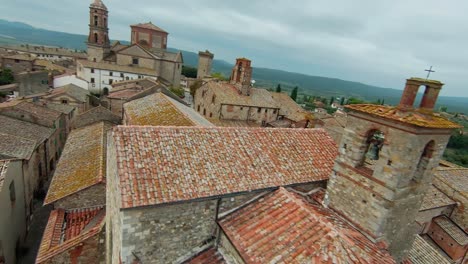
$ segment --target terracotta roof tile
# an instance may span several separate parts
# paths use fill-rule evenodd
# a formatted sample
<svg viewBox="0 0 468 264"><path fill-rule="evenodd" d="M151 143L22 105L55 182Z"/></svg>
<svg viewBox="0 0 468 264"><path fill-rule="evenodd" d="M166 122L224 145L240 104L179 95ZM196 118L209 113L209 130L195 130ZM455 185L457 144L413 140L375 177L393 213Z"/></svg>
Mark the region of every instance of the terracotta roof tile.
<svg viewBox="0 0 468 264"><path fill-rule="evenodd" d="M252 106L256 107L271 108L280 108L279 103L273 98L272 93L265 89L251 88L251 92L249 96L241 95L235 85L225 82L211 81L202 86L200 89L212 89L220 103L238 105Z"/></svg>
<svg viewBox="0 0 468 264"><path fill-rule="evenodd" d="M116 124L120 124L121 122L121 117L118 116L114 114L109 110L108 109L101 106L97 106L90 109L78 115L73 122L72 127L75 128L79 128L91 125L95 123L106 121L110 123Z"/></svg>
<svg viewBox="0 0 468 264"><path fill-rule="evenodd" d="M198 255L190 260L183 263L187 264L225 264L226 262L223 257L215 248L212 247L202 252Z"/></svg>
<svg viewBox="0 0 468 264"><path fill-rule="evenodd" d="M50 95L45 96L44 98L52 98L61 95L68 95L74 98L78 101L82 103L84 103L88 102L88 98L90 95L89 91L86 90L73 84L69 84L64 86L56 88L51 91Z"/></svg>
<svg viewBox="0 0 468 264"><path fill-rule="evenodd" d="M349 225L333 212L320 206L306 202L303 198L289 192L283 188L280 189L229 215L219 221L221 227L241 256L246 263L364 263L396 263L385 249L367 239L365 236Z"/></svg>
<svg viewBox="0 0 468 264"><path fill-rule="evenodd" d="M429 244L421 237L418 235L416 235L416 238L408 254L408 260L410 260L412 264L426 264L431 263L444 264L448 264L452 263L441 255Z"/></svg>
<svg viewBox="0 0 468 264"><path fill-rule="evenodd" d="M444 216L440 216L432 220L440 227L452 238L459 244L463 246L464 246L468 245L468 234L451 220L448 217Z"/></svg>
<svg viewBox="0 0 468 264"><path fill-rule="evenodd" d="M44 232L36 259L36 263L44 263L51 258L73 247L98 234L104 226L105 220L105 209L102 207L97 207L95 208L89 208L69 210L58 209L51 212L47 225Z"/></svg>
<svg viewBox="0 0 468 264"><path fill-rule="evenodd" d="M127 125L137 125L160 126L214 126L193 109L182 104L163 94L158 92L144 97L140 99L134 100L124 104L124 114L128 121Z"/></svg>
<svg viewBox="0 0 468 264"><path fill-rule="evenodd" d="M49 127L54 127L55 121L61 117L62 113L33 103L27 102L21 102L14 105L5 107L0 107L0 113L6 116L10 116L9 112L12 111L18 112L22 112L26 113L31 116L35 119L37 124Z"/></svg>
<svg viewBox="0 0 468 264"><path fill-rule="evenodd" d="M337 146L323 129L287 129L196 127L142 127L120 126L113 129L112 136L115 145L123 208L159 204L269 188L316 181L327 180L331 172L337 152Z"/></svg>
<svg viewBox="0 0 468 264"><path fill-rule="evenodd" d="M427 210L440 207L456 204L456 202L450 198L445 194L435 187L435 186L431 185L429 189L426 193L422 204L420 210L421 211Z"/></svg>
<svg viewBox="0 0 468 264"><path fill-rule="evenodd" d="M78 129L72 130L67 140L62 154L58 163L45 200L43 204L49 204L75 193L94 185L105 182L106 160L106 135L111 126L109 123L101 122L90 126L83 127Z"/></svg>
<svg viewBox="0 0 468 264"><path fill-rule="evenodd" d="M305 120L313 120L314 118L313 114L305 110L296 103L288 94L284 93L282 93L270 92L273 98L278 104L281 108L280 107L279 115L283 115L287 118L295 122L299 122Z"/></svg>
<svg viewBox="0 0 468 264"><path fill-rule="evenodd" d="M346 105L345 107L350 110L361 112L373 115L387 119L420 127L433 128L444 128L442 129L460 128L461 126L442 117L438 116L434 114L427 114L416 111L402 111L394 107L378 105L366 104L358 104L354 105Z"/></svg>

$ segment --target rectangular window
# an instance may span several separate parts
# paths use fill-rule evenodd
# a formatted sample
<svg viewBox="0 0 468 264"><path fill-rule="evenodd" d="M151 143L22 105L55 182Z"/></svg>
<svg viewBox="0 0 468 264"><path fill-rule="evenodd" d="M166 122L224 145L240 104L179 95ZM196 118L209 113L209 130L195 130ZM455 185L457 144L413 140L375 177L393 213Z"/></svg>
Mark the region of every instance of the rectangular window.
<svg viewBox="0 0 468 264"><path fill-rule="evenodd" d="M261 112L261 108L258 108L257 111L257 113L260 113Z"/></svg>
<svg viewBox="0 0 468 264"><path fill-rule="evenodd" d="M9 188L10 194L10 200L11 202L15 202L16 198L15 189L14 181L13 180L10 184Z"/></svg>
<svg viewBox="0 0 468 264"><path fill-rule="evenodd" d="M137 58L133 58L132 60L132 64L137 65L139 64L139 59Z"/></svg>
<svg viewBox="0 0 468 264"><path fill-rule="evenodd" d="M109 76L113 76L113 72L109 72Z"/></svg>
<svg viewBox="0 0 468 264"><path fill-rule="evenodd" d="M93 78L91 78L90 82L94 84L95 83L95 79Z"/></svg>
<svg viewBox="0 0 468 264"><path fill-rule="evenodd" d="M95 73L95 69L93 68L91 68L91 73Z"/></svg>
<svg viewBox="0 0 468 264"><path fill-rule="evenodd" d="M120 77L123 78L124 78L124 73L120 73Z"/></svg>
<svg viewBox="0 0 468 264"><path fill-rule="evenodd" d="M68 100L64 99L62 99L62 104L68 104Z"/></svg>
<svg viewBox="0 0 468 264"><path fill-rule="evenodd" d="M113 83L113 79L109 79L109 84L112 84Z"/></svg>

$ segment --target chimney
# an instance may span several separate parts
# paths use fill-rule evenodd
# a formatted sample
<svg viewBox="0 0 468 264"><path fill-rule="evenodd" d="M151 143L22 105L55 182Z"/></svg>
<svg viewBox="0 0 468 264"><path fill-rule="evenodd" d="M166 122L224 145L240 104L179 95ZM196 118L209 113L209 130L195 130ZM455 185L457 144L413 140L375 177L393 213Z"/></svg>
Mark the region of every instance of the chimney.
<svg viewBox="0 0 468 264"><path fill-rule="evenodd" d="M419 111L427 113L432 113L440 91L443 85L440 81L433 80L429 80L418 78L411 78L407 80L406 85L401 98L400 103L398 107L401 110L414 110L414 104L418 91L421 86L425 86L425 91L423 97L419 106Z"/></svg>

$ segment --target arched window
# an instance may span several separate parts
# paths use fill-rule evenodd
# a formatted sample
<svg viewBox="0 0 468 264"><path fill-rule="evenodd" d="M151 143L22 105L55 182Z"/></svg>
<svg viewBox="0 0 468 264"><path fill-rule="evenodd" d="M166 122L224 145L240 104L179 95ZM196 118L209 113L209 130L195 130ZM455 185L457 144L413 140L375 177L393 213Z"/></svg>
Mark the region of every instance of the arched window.
<svg viewBox="0 0 468 264"><path fill-rule="evenodd" d="M96 33L94 33L94 42L97 43L98 43L98 34Z"/></svg>
<svg viewBox="0 0 468 264"><path fill-rule="evenodd" d="M98 26L98 17L96 14L94 17L94 26Z"/></svg>
<svg viewBox="0 0 468 264"><path fill-rule="evenodd" d="M431 141L427 143L422 153L417 166L416 169L415 173L413 177L413 181L418 182L422 179L429 166L430 161L433 155L434 150L435 146L435 143L432 139Z"/></svg>
<svg viewBox="0 0 468 264"><path fill-rule="evenodd" d="M104 88L103 90L103 94L106 95L110 94L109 93L109 89L108 88Z"/></svg>
<svg viewBox="0 0 468 264"><path fill-rule="evenodd" d="M379 160L381 151L384 143L385 137L384 133L382 131L375 129L371 129L367 134L365 143L363 147L363 155L358 167L361 166L367 167L372 170L374 166L376 160Z"/></svg>

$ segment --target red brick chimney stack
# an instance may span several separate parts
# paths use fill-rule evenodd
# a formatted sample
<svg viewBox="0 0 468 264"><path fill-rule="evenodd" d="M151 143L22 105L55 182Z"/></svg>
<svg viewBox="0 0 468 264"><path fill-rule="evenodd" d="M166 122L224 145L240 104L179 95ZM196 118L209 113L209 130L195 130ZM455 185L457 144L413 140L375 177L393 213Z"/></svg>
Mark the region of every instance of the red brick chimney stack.
<svg viewBox="0 0 468 264"><path fill-rule="evenodd" d="M421 86L425 86L425 91L423 97L419 106L419 111L425 112L432 113L435 105L438 98L439 93L444 83L434 80L428 80L417 78L411 78L407 80L406 85L401 98L398 108L402 110L411 110L415 109L414 104L418 91Z"/></svg>

